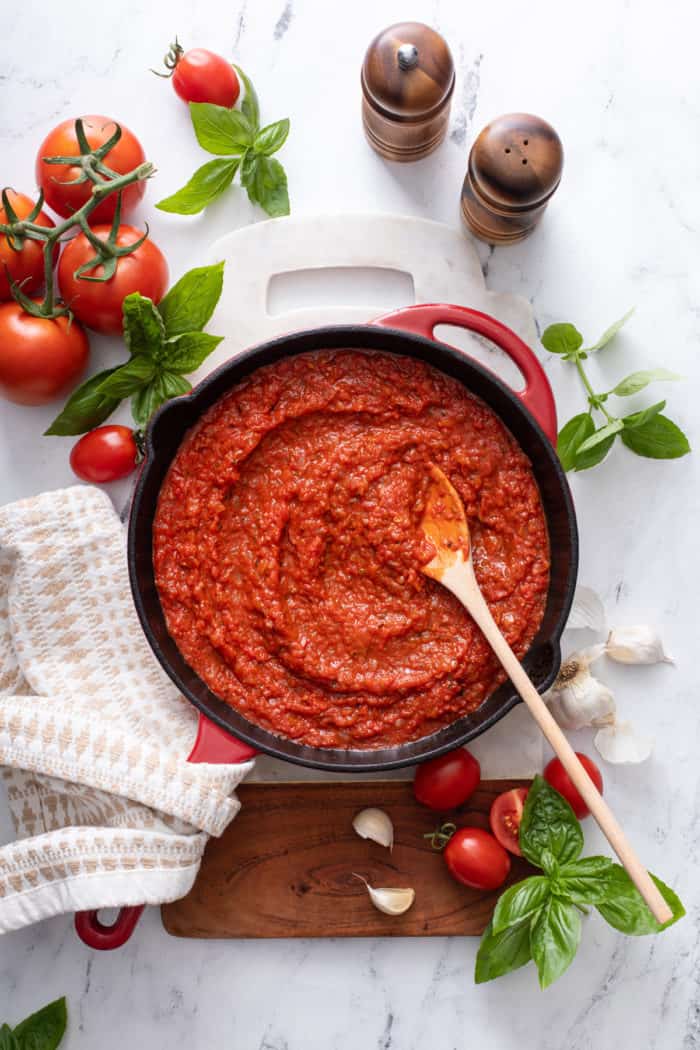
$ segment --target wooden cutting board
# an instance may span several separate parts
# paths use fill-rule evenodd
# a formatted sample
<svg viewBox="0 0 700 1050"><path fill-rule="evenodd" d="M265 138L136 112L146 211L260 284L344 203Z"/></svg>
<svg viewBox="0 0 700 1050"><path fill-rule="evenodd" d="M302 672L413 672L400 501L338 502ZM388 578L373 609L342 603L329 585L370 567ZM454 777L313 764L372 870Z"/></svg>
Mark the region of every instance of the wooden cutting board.
<svg viewBox="0 0 700 1050"><path fill-rule="evenodd" d="M165 930L176 936L206 938L249 938L479 935L487 924L501 890L489 893L467 889L452 880L441 857L422 836L436 827L438 817L415 801L410 781L375 781L369 782L245 784L239 789L242 811L219 839L210 839L195 886L185 898L161 907ZM464 806L443 818L458 824L488 828L488 812L498 793L530 782L521 780L484 781ZM371 806L383 807L394 822L395 840L393 852L356 836L351 821L359 810ZM405 915L396 918L379 913L370 903L366 889L352 874L359 873L374 886L412 886L416 892L415 904ZM514 856L509 883L524 877L534 869Z"/></svg>

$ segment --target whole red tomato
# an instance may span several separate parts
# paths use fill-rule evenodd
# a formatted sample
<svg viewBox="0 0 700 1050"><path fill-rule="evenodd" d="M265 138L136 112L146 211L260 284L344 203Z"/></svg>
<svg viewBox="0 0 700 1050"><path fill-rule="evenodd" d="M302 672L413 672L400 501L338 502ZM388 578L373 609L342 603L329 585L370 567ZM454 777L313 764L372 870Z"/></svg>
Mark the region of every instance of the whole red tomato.
<svg viewBox="0 0 700 1050"><path fill-rule="evenodd" d="M132 430L126 426L114 425L100 426L81 437L72 450L70 456L70 465L77 477L88 482L97 483L111 482L128 476L137 466L138 450Z"/></svg>
<svg viewBox="0 0 700 1050"><path fill-rule="evenodd" d="M528 792L528 788L514 788L498 795L491 806L489 818L490 827L498 842L506 849L515 855L523 856L519 845L519 830L525 802Z"/></svg>
<svg viewBox="0 0 700 1050"><path fill-rule="evenodd" d="M464 748L459 748L453 751L424 763L417 768L414 780L414 793L417 800L432 809L440 811L448 810L460 805L472 795L480 781L480 765L471 753Z"/></svg>
<svg viewBox="0 0 700 1050"><path fill-rule="evenodd" d="M548 783L565 798L579 819L588 816L590 811L558 758L554 758L547 765L543 774ZM593 761L584 754L576 753L587 774L602 795L603 789L603 779L599 769Z"/></svg>
<svg viewBox="0 0 700 1050"><path fill-rule="evenodd" d="M56 165L44 163L44 158L55 156L79 156L80 152L75 129L75 119L71 118L61 123L48 134L38 151L36 162L36 181L44 192L46 203L61 216L68 217L84 205L91 196L92 184L89 180L71 185L69 184L81 175L81 167L72 165ZM120 140L106 155L103 163L117 174L126 174L146 160L142 146L130 130L120 123L122 134ZM99 115L82 116L87 141L93 149L105 143L115 133L116 123L112 118ZM122 192L122 215L126 217L145 194L145 180L129 184ZM117 202L117 193L105 198L89 215L90 224L107 222L114 216Z"/></svg>
<svg viewBox="0 0 700 1050"><path fill-rule="evenodd" d="M88 279L104 273L101 263L82 277L75 278L75 272L85 263L95 257L95 249L82 232L63 250L58 269L58 281L63 299L79 321L98 332L117 335L122 329L122 302L127 295L137 291L157 304L167 291L169 271L165 256L149 237L132 253L118 258L116 272L109 280L102 282ZM117 235L116 246L125 246L136 243L144 234L132 226L121 225ZM109 236L110 226L94 226L94 233L104 241Z"/></svg>
<svg viewBox="0 0 700 1050"><path fill-rule="evenodd" d="M196 48L179 55L172 78L174 88L179 97L188 102L206 102L229 108L234 107L240 92L239 79L231 64L222 57L206 49Z"/></svg>
<svg viewBox="0 0 700 1050"><path fill-rule="evenodd" d="M0 300L11 299L10 278L20 285L24 294L32 294L43 284L44 276L43 243L26 238L20 251L13 249L6 235L0 233ZM10 204L18 219L25 219L31 212L35 203L31 198L8 188L6 192ZM49 228L53 227L54 223L46 213L40 211L33 221L38 225ZM5 223L9 221L0 199L0 223ZM55 262L59 247L55 245L53 257Z"/></svg>
<svg viewBox="0 0 700 1050"><path fill-rule="evenodd" d="M17 302L0 303L0 395L12 402L24 405L41 405L52 401L68 391L84 371L89 357L89 341L83 329L74 319L71 323L65 316L53 319L35 317L26 312Z"/></svg>
<svg viewBox="0 0 700 1050"><path fill-rule="evenodd" d="M451 838L444 850L445 861L450 872L457 881L471 888L481 890L494 890L503 885L510 871L511 863L508 853L491 834L479 828L468 827L457 830Z"/></svg>

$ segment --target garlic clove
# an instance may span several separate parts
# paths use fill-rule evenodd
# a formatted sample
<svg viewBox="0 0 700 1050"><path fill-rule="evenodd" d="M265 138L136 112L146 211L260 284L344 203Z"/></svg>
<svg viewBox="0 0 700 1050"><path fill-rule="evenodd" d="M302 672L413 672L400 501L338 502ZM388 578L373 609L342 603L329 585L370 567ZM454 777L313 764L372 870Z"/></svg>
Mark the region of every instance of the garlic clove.
<svg viewBox="0 0 700 1050"><path fill-rule="evenodd" d="M637 733L629 722L621 721L613 725L599 730L594 739L594 744L601 756L607 761L613 764L636 764L646 761L651 755L653 748L653 739Z"/></svg>
<svg viewBox="0 0 700 1050"><path fill-rule="evenodd" d="M352 824L354 829L360 837L374 841L390 850L393 848L394 832L392 821L384 811L378 808L366 808L355 815Z"/></svg>
<svg viewBox="0 0 700 1050"><path fill-rule="evenodd" d="M405 913L413 904L415 900L415 890L411 888L396 888L392 887L374 888L360 875L353 873L355 877L364 883L373 905L384 914L396 916Z"/></svg>
<svg viewBox="0 0 700 1050"><path fill-rule="evenodd" d="M639 625L630 627L614 628L610 631L605 648L606 654L615 661L628 664L644 664L648 665L662 662L673 664L673 659L665 652L663 643L657 631L651 625Z"/></svg>
<svg viewBox="0 0 700 1050"><path fill-rule="evenodd" d="M598 632L604 631L606 624L605 611L601 600L597 593L590 588L583 586L577 586L572 606L565 629L588 629Z"/></svg>
<svg viewBox="0 0 700 1050"><path fill-rule="evenodd" d="M553 685L543 696L555 719L563 729L576 729L608 725L615 721L615 699L609 688L599 681L590 673L589 664L600 657L605 650L605 645L600 644L572 654L565 660Z"/></svg>

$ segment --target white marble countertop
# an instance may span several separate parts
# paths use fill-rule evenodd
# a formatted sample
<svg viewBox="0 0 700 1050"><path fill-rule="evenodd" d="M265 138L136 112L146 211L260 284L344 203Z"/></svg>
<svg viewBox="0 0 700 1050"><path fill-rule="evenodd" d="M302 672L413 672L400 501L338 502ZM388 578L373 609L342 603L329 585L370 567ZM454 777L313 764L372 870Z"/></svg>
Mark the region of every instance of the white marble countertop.
<svg viewBox="0 0 700 1050"><path fill-rule="evenodd" d="M699 378L698 129L700 82L694 36L682 4L594 0L576 13L560 2L460 5L443 0L417 0L408 9L394 0L357 0L348 8L320 0L208 0L192 3L95 5L79 0L49 14L46 2L16 6L0 47L0 133L3 145L2 182L32 191L34 151L46 131L61 119L91 110L117 116L135 130L160 170L142 212L177 275L198 261L213 238L257 217L239 192L230 195L203 217L185 221L153 211L152 202L179 186L201 160L183 106L149 73L175 32L186 45L210 47L235 57L254 78L268 120L290 114L293 130L283 155L295 212L391 210L457 224L459 191L471 139L489 118L517 108L542 114L558 128L566 148L565 178L538 232L518 247L480 250L490 286L527 295L541 324L570 319L592 338L634 303L638 311L616 348L591 367L609 378L660 363L689 377L668 391L670 412L697 441L694 382ZM135 1046L277 1050L452 1050L476 1039L481 1050L612 1050L622 1044L660 1050L700 1046L697 865L700 848L697 692L698 454L672 464L639 460L620 448L601 468L573 479L582 539L581 579L604 594L614 622L660 622L678 668L605 669L623 711L656 736L655 756L643 767L605 767L607 795L649 865L680 891L689 917L661 938L624 939L595 917L586 922L582 946L573 967L548 993L539 993L531 967L485 987L471 984L476 942L462 939L212 942L171 940L152 909L124 950L100 955L78 943L69 916L0 939L0 1019L14 1022L53 997L67 994L71 1019L65 1049ZM433 157L411 166L388 165L366 147L359 122L359 69L365 46L380 27L407 17L423 18L446 34L459 68L449 139ZM22 410L0 406L0 502L70 482L66 443L39 437L50 410ZM572 369L543 354L563 419L579 410L582 396ZM107 363L118 345L94 340ZM588 828L589 846L603 848L598 832ZM9 836L9 822L0 805L1 830ZM575 741L590 749L586 733Z"/></svg>

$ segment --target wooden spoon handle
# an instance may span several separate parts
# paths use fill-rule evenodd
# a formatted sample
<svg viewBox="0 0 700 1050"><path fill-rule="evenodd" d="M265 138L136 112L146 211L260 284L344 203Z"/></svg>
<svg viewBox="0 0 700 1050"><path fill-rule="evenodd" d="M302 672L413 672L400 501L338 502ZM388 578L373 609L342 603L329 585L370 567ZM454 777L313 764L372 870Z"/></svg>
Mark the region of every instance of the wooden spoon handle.
<svg viewBox="0 0 700 1050"><path fill-rule="evenodd" d="M663 924L672 918L671 910L640 860L608 805L591 780L578 759L573 749L497 626L479 588L470 564L461 563L446 573L442 581L459 599L475 620L557 756L613 849L657 921Z"/></svg>

